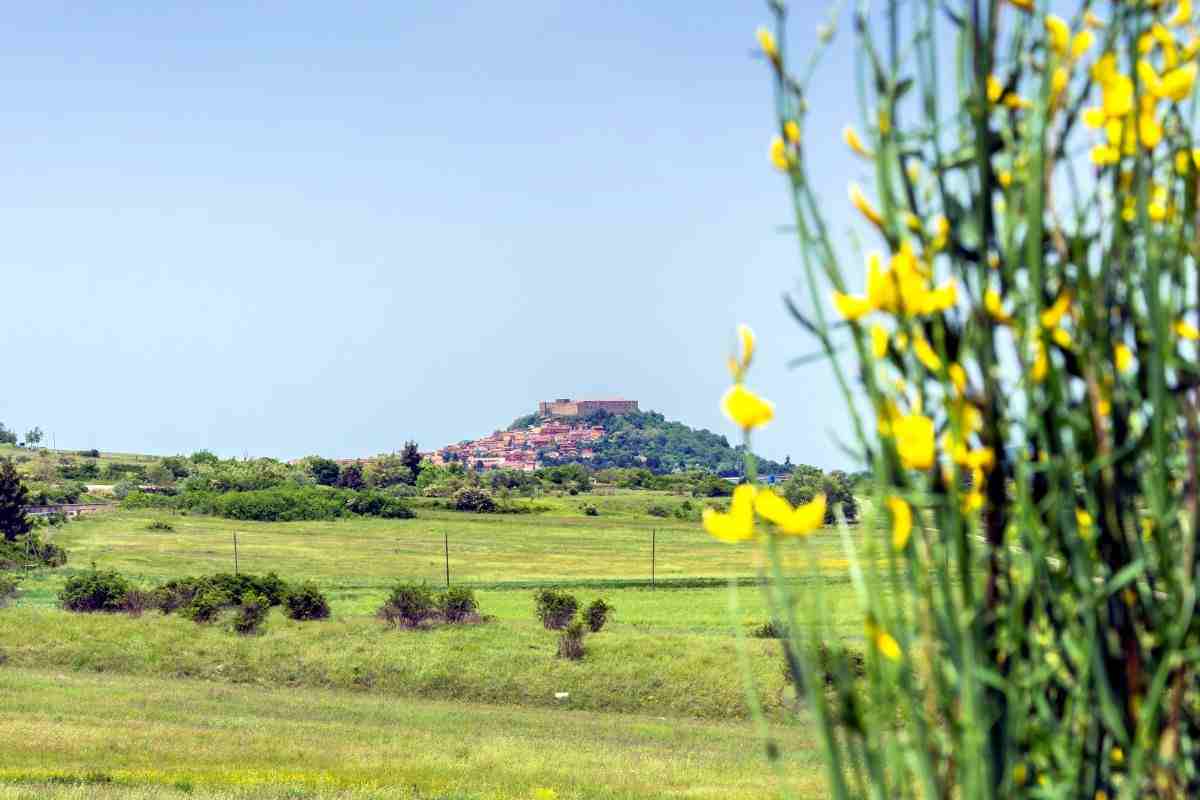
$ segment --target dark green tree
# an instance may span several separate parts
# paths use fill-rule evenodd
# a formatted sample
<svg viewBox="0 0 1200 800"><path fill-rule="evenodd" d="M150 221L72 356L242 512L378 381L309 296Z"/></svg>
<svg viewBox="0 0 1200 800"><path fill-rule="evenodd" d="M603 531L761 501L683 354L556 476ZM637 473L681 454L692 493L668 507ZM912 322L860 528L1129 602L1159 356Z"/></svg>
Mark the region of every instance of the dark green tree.
<svg viewBox="0 0 1200 800"><path fill-rule="evenodd" d="M7 429L2 422L0 424L0 444L17 444L18 440L17 434L13 431Z"/></svg>
<svg viewBox="0 0 1200 800"><path fill-rule="evenodd" d="M28 491L22 482L14 464L9 459L0 460L0 531L6 541L11 541L30 532L32 526L24 511L24 506L28 504Z"/></svg>
<svg viewBox="0 0 1200 800"><path fill-rule="evenodd" d="M339 465L333 460L317 456L308 458L307 469L312 478L319 484L329 486L336 485L341 471Z"/></svg>
<svg viewBox="0 0 1200 800"><path fill-rule="evenodd" d="M364 488L365 484L362 465L358 463L351 463L342 468L336 484L342 488L357 490Z"/></svg>
<svg viewBox="0 0 1200 800"><path fill-rule="evenodd" d="M409 468L412 476L411 482L414 483L419 472L422 459L417 443L414 441L406 441L401 454L401 459L404 465Z"/></svg>
<svg viewBox="0 0 1200 800"><path fill-rule="evenodd" d="M34 428L26 432L25 437L25 446L35 446L41 442L43 438L43 433L40 427L35 426Z"/></svg>

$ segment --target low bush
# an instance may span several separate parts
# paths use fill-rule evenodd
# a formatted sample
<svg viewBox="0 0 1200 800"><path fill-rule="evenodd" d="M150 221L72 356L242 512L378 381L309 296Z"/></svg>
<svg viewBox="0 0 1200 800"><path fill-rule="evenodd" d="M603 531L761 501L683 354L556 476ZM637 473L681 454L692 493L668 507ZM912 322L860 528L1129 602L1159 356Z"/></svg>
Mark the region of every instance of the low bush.
<svg viewBox="0 0 1200 800"><path fill-rule="evenodd" d="M18 581L15 577L2 574L0 574L0 607L5 606L17 594L19 585Z"/></svg>
<svg viewBox="0 0 1200 800"><path fill-rule="evenodd" d="M389 519L408 519L416 516L414 511L402 500L397 496L379 491L363 491L358 493L348 502L348 509L353 513L366 516L372 516Z"/></svg>
<svg viewBox="0 0 1200 800"><path fill-rule="evenodd" d="M497 509L496 502L489 493L480 489L466 487L456 491L452 497L452 506L455 510L479 513L494 513Z"/></svg>
<svg viewBox="0 0 1200 800"><path fill-rule="evenodd" d="M474 591L461 587L451 587L438 595L437 600L438 609L445 621L449 623L460 623L477 614L478 606Z"/></svg>
<svg viewBox="0 0 1200 800"><path fill-rule="evenodd" d="M583 616L589 630L594 633L601 630L614 610L612 606L608 604L602 599L597 599L585 608Z"/></svg>
<svg viewBox="0 0 1200 800"><path fill-rule="evenodd" d="M558 630L566 627L574 616L578 608L578 602L574 595L548 588L539 590L535 594L536 615L547 630Z"/></svg>
<svg viewBox="0 0 1200 800"><path fill-rule="evenodd" d="M274 571L264 575L219 573L210 576L192 577L173 579L155 588L150 594L150 604L166 614L182 609L186 615L191 616L189 609L201 595L208 595L206 602L215 602L221 597L220 606L232 606L246 593L251 592L264 596L270 606L280 605L289 591L288 585Z"/></svg>
<svg viewBox="0 0 1200 800"><path fill-rule="evenodd" d="M175 530L172 524L163 520L153 520L145 526L146 530L170 532Z"/></svg>
<svg viewBox="0 0 1200 800"><path fill-rule="evenodd" d="M97 449L93 449L87 450L82 450L77 453L79 456L89 458L100 458L100 453Z"/></svg>
<svg viewBox="0 0 1200 800"><path fill-rule="evenodd" d="M132 586L126 593L121 603L121 611L132 616L141 616L147 609L155 607L153 594Z"/></svg>
<svg viewBox="0 0 1200 800"><path fill-rule="evenodd" d="M781 627L773 619L761 624L750 627L749 635L755 638L770 639L781 639L783 635Z"/></svg>
<svg viewBox="0 0 1200 800"><path fill-rule="evenodd" d="M392 624L405 627L416 627L433 616L436 610L435 599L431 590L425 584L400 583L393 588L387 600L378 613L379 617Z"/></svg>
<svg viewBox="0 0 1200 800"><path fill-rule="evenodd" d="M233 603L230 595L218 589L209 586L203 588L194 595L190 603L182 609L183 615L197 623L209 623L214 621L218 616L223 608Z"/></svg>
<svg viewBox="0 0 1200 800"><path fill-rule="evenodd" d="M593 504L587 503L582 508L583 513L588 516L598 516L599 512L598 508Z"/></svg>
<svg viewBox="0 0 1200 800"><path fill-rule="evenodd" d="M583 658L584 654L583 640L585 635L585 628L583 623L578 620L569 624L560 636L557 653L558 657L570 660L579 660Z"/></svg>
<svg viewBox="0 0 1200 800"><path fill-rule="evenodd" d="M0 570L9 569L19 569L31 564L52 567L64 566L67 561L67 554L64 549L50 542L43 542L35 531L15 541L0 540Z"/></svg>
<svg viewBox="0 0 1200 800"><path fill-rule="evenodd" d="M305 620L324 619L330 617L330 609L327 599L314 582L306 582L298 586L293 587L284 595L283 602L286 615L293 620Z"/></svg>
<svg viewBox="0 0 1200 800"><path fill-rule="evenodd" d="M69 577L59 594L59 600L63 608L71 611L84 613L99 612L117 612L123 610L125 599L132 587L125 578L113 571L98 571L94 569L89 572Z"/></svg>
<svg viewBox="0 0 1200 800"><path fill-rule="evenodd" d="M233 623L235 631L243 635L250 635L258 632L266 618L270 607L268 600L264 595L251 591L247 591L241 596L238 614Z"/></svg>
<svg viewBox="0 0 1200 800"><path fill-rule="evenodd" d="M671 511L664 506L655 504L650 506L647 510L648 515L661 518L665 518L671 516Z"/></svg>

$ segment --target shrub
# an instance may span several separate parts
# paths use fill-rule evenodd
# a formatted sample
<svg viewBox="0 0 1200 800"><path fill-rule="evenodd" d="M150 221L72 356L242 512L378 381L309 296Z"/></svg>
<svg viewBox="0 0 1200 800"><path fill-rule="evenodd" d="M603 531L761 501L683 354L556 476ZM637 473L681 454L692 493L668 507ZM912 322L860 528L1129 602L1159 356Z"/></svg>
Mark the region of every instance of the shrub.
<svg viewBox="0 0 1200 800"><path fill-rule="evenodd" d="M406 519L416 517L415 513L397 496L379 491L363 491L357 493L347 504L348 510L355 514L392 519Z"/></svg>
<svg viewBox="0 0 1200 800"><path fill-rule="evenodd" d="M578 608L578 603L575 597L568 593L546 588L535 593L536 614L547 630L556 630L564 628L574 616Z"/></svg>
<svg viewBox="0 0 1200 800"><path fill-rule="evenodd" d="M82 450L77 453L79 456L89 458L100 458L100 453L97 449L93 449L87 450Z"/></svg>
<svg viewBox="0 0 1200 800"><path fill-rule="evenodd" d="M273 571L263 576L242 573L236 574L220 573L209 576L173 579L155 588L151 593L150 604L166 614L191 606L198 596L208 593L225 598L222 605L232 605L248 591L264 596L270 606L280 605L289 591L287 584Z"/></svg>
<svg viewBox="0 0 1200 800"><path fill-rule="evenodd" d="M496 511L496 504L493 498L484 490L469 487L465 487L456 491L452 497L452 505L455 510L479 513L490 513Z"/></svg>
<svg viewBox="0 0 1200 800"><path fill-rule="evenodd" d="M155 531L166 531L164 532L174 531L174 526L170 523L163 520L154 520L146 525L146 530Z"/></svg>
<svg viewBox="0 0 1200 800"><path fill-rule="evenodd" d="M558 657L573 660L579 660L583 658L584 652L583 640L585 635L585 628L582 622L576 621L569 624L560 636L557 653Z"/></svg>
<svg viewBox="0 0 1200 800"><path fill-rule="evenodd" d="M247 591L241 597L238 614L234 622L234 628L239 634L248 635L258 632L269 611L270 605L266 597L253 591Z"/></svg>
<svg viewBox="0 0 1200 800"><path fill-rule="evenodd" d="M671 515L671 511L664 506L655 504L650 506L647 510L648 515L656 517L665 518Z"/></svg>
<svg viewBox="0 0 1200 800"><path fill-rule="evenodd" d="M232 599L230 595L211 586L206 586L196 593L189 604L183 610L184 616L198 623L208 623L214 621L225 606L232 604Z"/></svg>
<svg viewBox="0 0 1200 800"><path fill-rule="evenodd" d="M133 586L127 591L125 596L122 600L120 610L132 616L140 616L146 609L155 607L154 605L152 592L146 592Z"/></svg>
<svg viewBox="0 0 1200 800"><path fill-rule="evenodd" d="M18 581L15 577L2 574L0 574L0 607L4 606L17 594L18 588Z"/></svg>
<svg viewBox="0 0 1200 800"><path fill-rule="evenodd" d="M285 595L283 599L286 615L293 620L308 620L329 618L330 614L329 606L326 598L314 582L306 582L298 586L291 588Z"/></svg>
<svg viewBox="0 0 1200 800"><path fill-rule="evenodd" d="M596 599L584 610L584 619L589 630L594 633L600 631L605 625L610 614L614 612L614 608L602 599Z"/></svg>
<svg viewBox="0 0 1200 800"><path fill-rule="evenodd" d="M387 600L378 613L379 617L398 626L415 627L431 617L435 611L435 603L432 591L425 584L400 583L393 588Z"/></svg>
<svg viewBox="0 0 1200 800"><path fill-rule="evenodd" d="M598 508L594 504L585 504L582 508L583 513L588 516L598 516L599 512Z"/></svg>
<svg viewBox="0 0 1200 800"><path fill-rule="evenodd" d="M29 564L33 564L51 567L57 567L65 565L67 561L67 553L63 548L52 543L42 541L35 531L16 541L7 541L0 539L0 569L13 569L22 568Z"/></svg>
<svg viewBox="0 0 1200 800"><path fill-rule="evenodd" d="M115 612L123 610L124 601L131 588L125 578L113 571L98 571L94 569L89 572L68 578L59 594L59 600L63 608L71 611L84 613L99 612Z"/></svg>
<svg viewBox="0 0 1200 800"><path fill-rule="evenodd" d="M447 623L458 623L477 613L478 606L474 591L461 587L453 587L447 589L438 596L437 601L438 609Z"/></svg>
<svg viewBox="0 0 1200 800"><path fill-rule="evenodd" d="M770 620L761 624L751 628L749 635L755 638L774 639L782 638L782 631L780 626L778 626L774 620Z"/></svg>

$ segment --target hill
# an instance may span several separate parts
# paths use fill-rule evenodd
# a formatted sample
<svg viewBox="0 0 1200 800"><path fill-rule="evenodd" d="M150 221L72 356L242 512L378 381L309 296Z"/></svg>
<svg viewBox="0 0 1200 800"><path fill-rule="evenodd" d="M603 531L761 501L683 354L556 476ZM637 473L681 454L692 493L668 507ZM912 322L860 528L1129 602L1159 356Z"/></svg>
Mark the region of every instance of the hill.
<svg viewBox="0 0 1200 800"><path fill-rule="evenodd" d="M731 445L725 436L703 429L695 429L677 421L669 421L659 412L643 411L615 414L604 411L598 411L573 419L573 424L604 428L603 436L589 445L591 456L541 454L540 461L547 466L568 463L581 463L600 469L612 467L645 467L657 473L699 469L727 475L740 474L743 463L743 447ZM517 419L508 427L510 431L532 428L550 422L553 418L545 415L531 414ZM759 457L759 470L766 473L790 472L792 466Z"/></svg>

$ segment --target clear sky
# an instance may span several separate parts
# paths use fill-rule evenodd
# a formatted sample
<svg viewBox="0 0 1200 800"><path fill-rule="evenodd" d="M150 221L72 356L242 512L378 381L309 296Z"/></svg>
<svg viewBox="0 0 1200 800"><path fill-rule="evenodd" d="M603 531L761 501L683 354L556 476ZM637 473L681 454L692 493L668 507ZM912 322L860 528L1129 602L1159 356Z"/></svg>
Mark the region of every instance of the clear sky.
<svg viewBox="0 0 1200 800"><path fill-rule="evenodd" d="M800 277L795 242L777 230L789 221L784 182L767 164L771 116L768 69L753 56L754 28L768 17L759 2L246 2L108 2L19 3L8 10L0 63L7 89L0 113L5 361L0 421L21 431L37 423L62 447L174 453L207 448L224 455L355 456L396 449L410 437L426 449L489 432L551 397L629 397L688 424L734 435L718 408L734 325L749 321L760 335L761 356L749 383L778 404L778 418L755 441L761 453L830 467L850 465L831 435L846 428L843 408L825 367L785 368L788 359L814 349L780 302ZM855 116L851 66L830 60L813 90L808 145L839 234L849 225L846 183L863 172L840 143L840 127ZM812 3L796 2L793 48L812 44L818 19Z"/></svg>

